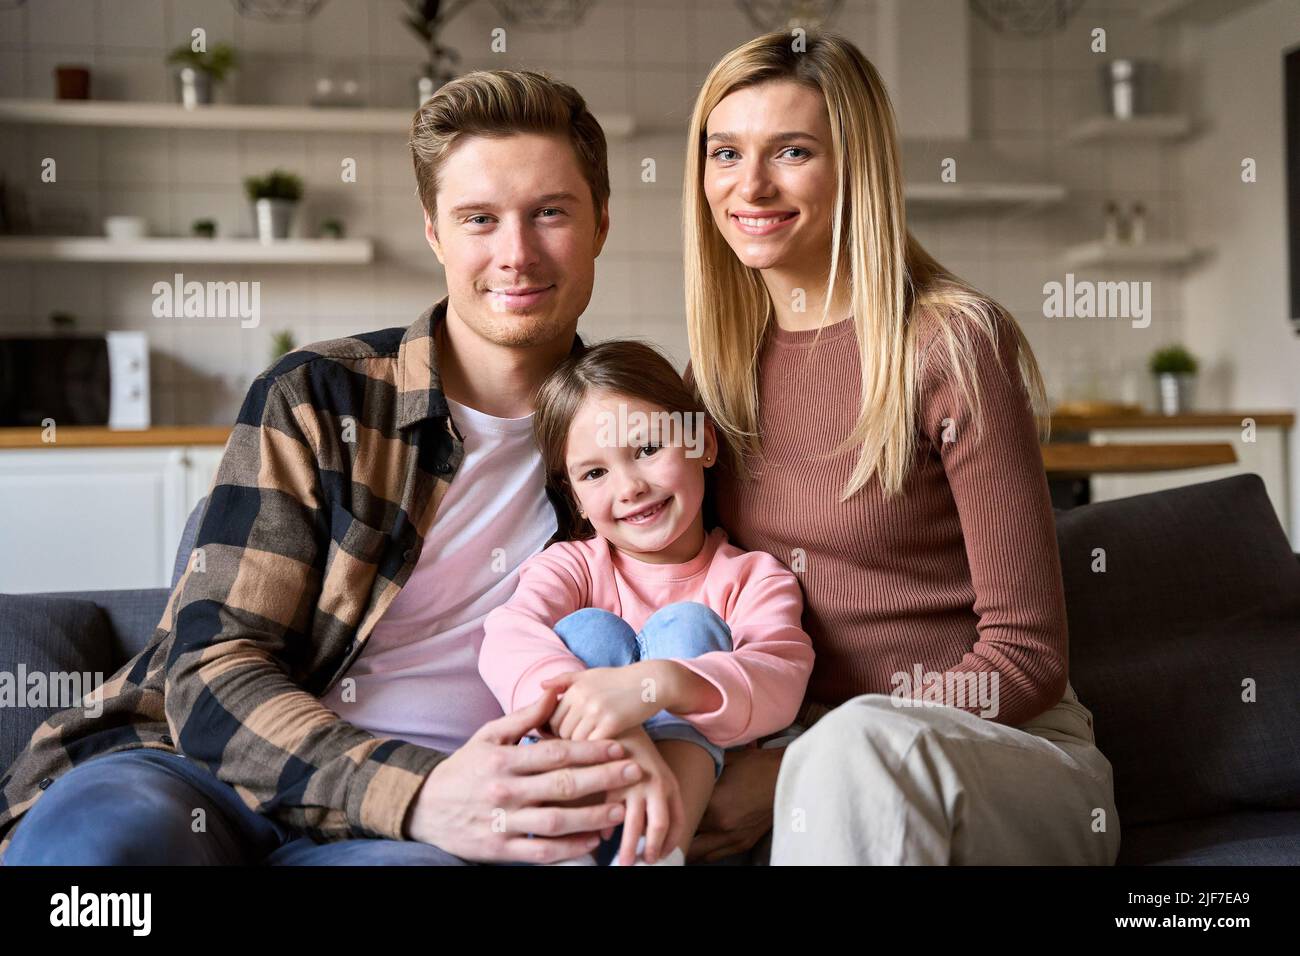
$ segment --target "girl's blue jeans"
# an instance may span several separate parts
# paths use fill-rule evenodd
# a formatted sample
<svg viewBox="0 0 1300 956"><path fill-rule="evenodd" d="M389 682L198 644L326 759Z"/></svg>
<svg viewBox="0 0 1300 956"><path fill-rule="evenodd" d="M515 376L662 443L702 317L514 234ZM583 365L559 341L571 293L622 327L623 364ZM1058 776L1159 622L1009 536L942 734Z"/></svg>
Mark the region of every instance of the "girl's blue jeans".
<svg viewBox="0 0 1300 956"><path fill-rule="evenodd" d="M730 630L724 621L711 609L697 602L679 602L662 607L647 620L639 634L622 618L606 610L595 608L580 609L560 620L553 628L572 653L590 667L619 667L649 659L691 659L713 651L730 652L733 648ZM680 739L695 743L706 750L715 761L715 780L723 768L723 749L711 742L687 721L662 709L642 725L652 740ZM526 741L533 742L538 738L530 737Z"/></svg>

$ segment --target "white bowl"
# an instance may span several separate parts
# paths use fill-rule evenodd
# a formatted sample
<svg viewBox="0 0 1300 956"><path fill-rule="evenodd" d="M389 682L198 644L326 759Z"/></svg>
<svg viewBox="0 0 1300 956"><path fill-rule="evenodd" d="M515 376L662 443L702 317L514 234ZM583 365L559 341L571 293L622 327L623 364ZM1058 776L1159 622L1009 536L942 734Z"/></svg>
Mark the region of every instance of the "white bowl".
<svg viewBox="0 0 1300 956"><path fill-rule="evenodd" d="M147 233L147 223L143 217L133 216L112 216L104 218L104 233L111 240L133 240L145 237Z"/></svg>

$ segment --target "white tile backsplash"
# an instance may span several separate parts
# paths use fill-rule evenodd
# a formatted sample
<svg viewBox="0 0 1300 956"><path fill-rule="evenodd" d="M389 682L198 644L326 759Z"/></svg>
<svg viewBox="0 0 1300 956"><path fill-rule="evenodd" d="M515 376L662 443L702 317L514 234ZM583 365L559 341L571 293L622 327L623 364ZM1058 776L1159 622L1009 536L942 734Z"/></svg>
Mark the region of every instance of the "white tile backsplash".
<svg viewBox="0 0 1300 956"><path fill-rule="evenodd" d="M98 131L76 127L32 127L26 141L27 149L23 172L36 173L36 181L47 190L60 184L84 186L98 184L100 180L99 157L97 147ZM46 161L53 161L54 182L47 182L39 177ZM24 141L16 136L13 141L16 145Z"/></svg>
<svg viewBox="0 0 1300 956"><path fill-rule="evenodd" d="M236 44L236 23L239 19L231 3L208 0L167 0L162 6L162 14L166 24L168 38L167 51L182 44L190 45L195 28L203 28L209 50L221 42ZM242 44L237 47L237 53L243 50Z"/></svg>
<svg viewBox="0 0 1300 956"><path fill-rule="evenodd" d="M171 145L177 135L164 130L145 129L107 128L91 131L98 139L98 179L110 193L120 186L143 186L162 198L168 193L164 187L170 182L176 167Z"/></svg>
<svg viewBox="0 0 1300 956"><path fill-rule="evenodd" d="M370 35L372 24L366 4L357 2L333 2L323 4L306 26L305 48L315 56L353 60L365 58L371 48Z"/></svg>
<svg viewBox="0 0 1300 956"><path fill-rule="evenodd" d="M95 11L96 4L80 0L44 0L40 2L27 4L28 15L26 21L26 42L33 48L79 46L90 46L98 42L98 32L101 22Z"/></svg>
<svg viewBox="0 0 1300 956"><path fill-rule="evenodd" d="M103 47L128 49L135 48L155 49L167 45L165 6L162 10L156 0L97 0L98 30L93 40ZM88 4L82 2L79 6L84 9Z"/></svg>
<svg viewBox="0 0 1300 956"><path fill-rule="evenodd" d="M166 100L172 96L174 82L170 69L161 63L156 50L141 51L110 48L97 50L93 83L93 94L96 98L113 100L154 101Z"/></svg>
<svg viewBox="0 0 1300 956"><path fill-rule="evenodd" d="M0 169L27 192L34 210L75 222L97 235L107 213L145 214L155 232L186 235L194 218L215 218L222 236L249 235L253 226L241 179L281 166L303 174L307 189L295 231L313 236L323 216L342 216L351 235L375 238L378 260L370 267L268 267L13 265L0 266L0 314L6 329L43 328L49 311L77 312L83 328L141 328L151 333L157 422L230 422L252 377L268 366L271 333L291 328L300 344L409 323L445 289L442 271L425 240L405 131L391 134L265 133L16 127L5 130ZM1185 215L1175 144L1070 144L1064 132L1103 107L1097 67L1113 55L1148 57L1170 63L1174 53L1169 36L1120 5L1087 4L1063 32L1033 39L1000 33L971 16L972 116L977 142L1006 156L1006 174L1060 181L1071 193L1064 205L1037 213L911 216L914 233L933 254L1005 304L1021 320L1056 391L1074 364L1113 353L1121 363L1139 364L1156 342L1179 338L1182 278L1149 270L1135 277L1156 282L1157 316L1150 329L1042 318L1042 283L1065 276L1059 253L1069 244L1099 238L1107 198L1147 204L1151 238L1177 237ZM680 214L685 128L699 86L718 57L758 32L732 0L599 0L577 30L538 32L507 24L492 3L470 4L446 26L442 40L462 52L462 68L543 68L584 92L597 115L631 111L640 130L633 139L609 141L612 233L597 264L597 285L580 329L589 340L621 335L653 338L682 365L687 357L682 301ZM242 62L221 96L224 101L299 104L310 98L317 73L343 64L360 79L368 105L414 109L413 81L421 65L420 43L403 23L402 0L331 0L306 24L276 24L238 17L227 0L42 0L0 12L0 96L52 98L54 65L79 62L93 67L93 96L170 101L174 96L164 56L201 25L210 43L234 42ZM151 286L176 271L198 280L251 279L262 282L262 322L256 330L151 317ZM833 25L869 52L877 41L874 3L850 0ZM59 158L59 182L38 188L32 181L45 154ZM489 47L493 27L507 28L507 53L495 55ZM1107 29L1108 54L1090 52L1090 29ZM357 183L340 181L342 158L357 159ZM654 158L656 181L642 182L642 163Z"/></svg>
<svg viewBox="0 0 1300 956"><path fill-rule="evenodd" d="M628 52L632 48L635 26L630 14L632 4L624 0L602 0L594 4L583 21L572 32L570 51L575 63L605 64L625 75Z"/></svg>
<svg viewBox="0 0 1300 956"><path fill-rule="evenodd" d="M664 66L687 67L694 65L697 37L700 31L697 25L697 19L707 5L698 5L680 0L667 0L654 4L630 4L629 15L632 31L632 59L639 66ZM700 18L707 24L707 12Z"/></svg>

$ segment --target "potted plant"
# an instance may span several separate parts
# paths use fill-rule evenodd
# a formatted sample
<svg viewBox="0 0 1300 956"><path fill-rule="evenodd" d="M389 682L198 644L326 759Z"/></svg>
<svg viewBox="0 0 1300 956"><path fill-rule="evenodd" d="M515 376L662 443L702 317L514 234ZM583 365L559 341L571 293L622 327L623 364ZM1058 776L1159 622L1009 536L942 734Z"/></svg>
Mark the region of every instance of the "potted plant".
<svg viewBox="0 0 1300 956"><path fill-rule="evenodd" d="M280 169L276 169L263 177L247 177L244 182L246 192L254 207L254 216L258 238L263 244L289 238L294 212L302 194L302 180L298 176Z"/></svg>
<svg viewBox="0 0 1300 956"><path fill-rule="evenodd" d="M91 73L89 67L78 65L59 65L55 67L56 98L60 100L90 100L90 89Z"/></svg>
<svg viewBox="0 0 1300 956"><path fill-rule="evenodd" d="M191 109L201 105L210 105L213 101L214 86L222 82L237 63L234 49L228 43L219 43L209 52L194 51L189 45L182 45L174 49L167 58L167 64L179 67L175 75L177 98L183 106Z"/></svg>
<svg viewBox="0 0 1300 956"><path fill-rule="evenodd" d="M1163 415L1177 415L1189 411L1192 403L1195 374L1198 368L1198 361L1181 345L1174 345L1155 351L1149 362L1150 371L1156 376L1160 410Z"/></svg>
<svg viewBox="0 0 1300 956"><path fill-rule="evenodd" d="M273 333L271 343L271 361L273 362L296 348L296 340L293 332L288 329Z"/></svg>
<svg viewBox="0 0 1300 956"><path fill-rule="evenodd" d="M217 225L216 221L210 218L201 218L193 221L191 227L192 234L196 237L200 238L213 239L216 235Z"/></svg>
<svg viewBox="0 0 1300 956"><path fill-rule="evenodd" d="M448 3L443 0L405 0L408 11L404 22L422 41L426 49L428 58L421 75L416 78L417 107L431 97L441 86L455 77L455 66L460 60L460 54L452 48L441 45L438 38L442 29L451 18L472 0L460 0Z"/></svg>
<svg viewBox="0 0 1300 956"><path fill-rule="evenodd" d="M336 217L330 217L321 221L319 231L321 238L328 238L338 240L344 238L345 232L345 227L343 221Z"/></svg>

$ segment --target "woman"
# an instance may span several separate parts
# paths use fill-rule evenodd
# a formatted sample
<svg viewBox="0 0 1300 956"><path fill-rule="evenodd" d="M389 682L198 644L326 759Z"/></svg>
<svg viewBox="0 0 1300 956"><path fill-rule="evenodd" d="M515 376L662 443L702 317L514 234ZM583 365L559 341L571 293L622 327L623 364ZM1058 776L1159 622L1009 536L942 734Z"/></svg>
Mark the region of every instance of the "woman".
<svg viewBox="0 0 1300 956"><path fill-rule="evenodd" d="M747 849L770 829L772 863L1113 864L1120 844L1110 764L1094 745L1090 715L1067 683L1067 625L1053 518L1033 414L1043 403L1043 383L1027 341L1006 310L941 267L908 232L894 115L880 77L861 51L840 37L774 33L740 46L716 64L699 94L691 123L684 200L687 308L693 379L731 454L716 490L721 521L738 547L770 552L797 573L806 594L805 624L817 658L791 746L732 753L691 851L693 859L719 859Z"/></svg>

